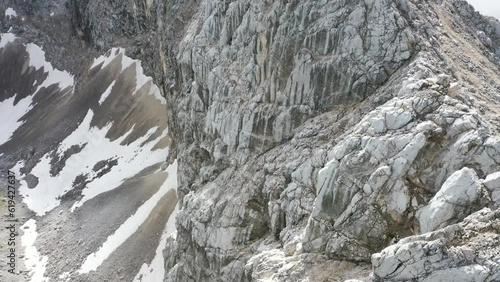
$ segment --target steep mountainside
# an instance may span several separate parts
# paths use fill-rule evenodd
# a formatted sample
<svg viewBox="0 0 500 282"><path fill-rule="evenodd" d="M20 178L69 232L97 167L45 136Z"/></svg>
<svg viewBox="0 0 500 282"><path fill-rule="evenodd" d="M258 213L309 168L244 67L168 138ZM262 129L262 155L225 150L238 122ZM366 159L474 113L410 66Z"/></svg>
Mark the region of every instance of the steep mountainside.
<svg viewBox="0 0 500 282"><path fill-rule="evenodd" d="M173 219L167 224L176 205L176 182L177 162L165 163L169 145L165 100L150 79L143 74L140 63L124 55L123 49L114 48L88 65L77 88L73 75L56 69L46 61L44 51L34 43L25 44L12 33L3 33L0 42L0 116L1 122L0 152L1 182L3 203L0 207L3 225L10 226L4 219L19 220L12 234L21 233L17 240L13 253L3 240L1 244L2 265L7 254L16 253L18 264L8 267L19 276L8 275L4 264L0 273L0 281L79 281L132 280L139 273L153 281L164 277L162 250L167 236L172 232ZM17 193L7 192L7 172L3 169L9 169L9 175L15 174ZM0 233L2 240L12 235Z"/></svg>
<svg viewBox="0 0 500 282"><path fill-rule="evenodd" d="M164 281L343 281L347 279L366 281L500 281L500 23L495 19L482 16L464 1L458 0L309 0L277 0L129 1L69 0L66 5L58 4L73 35L72 40L89 54L104 52L114 47L125 47L128 56L141 60L145 75L151 76L166 101L161 111L151 104L133 119L159 119L163 130L168 128L169 140L167 162L177 165L177 198L179 209L175 219L176 234L166 239ZM65 51L54 51L46 50L64 68ZM84 89L85 70L76 70L77 90ZM12 1L4 0L5 4L27 10ZM42 24L32 29L46 30ZM156 123L145 122L150 129Z"/></svg>

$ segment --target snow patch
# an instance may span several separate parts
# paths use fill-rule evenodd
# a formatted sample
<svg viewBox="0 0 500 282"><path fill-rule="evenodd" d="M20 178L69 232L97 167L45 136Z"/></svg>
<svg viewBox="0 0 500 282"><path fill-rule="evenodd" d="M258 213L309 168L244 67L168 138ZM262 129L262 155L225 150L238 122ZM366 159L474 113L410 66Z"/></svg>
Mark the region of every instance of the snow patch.
<svg viewBox="0 0 500 282"><path fill-rule="evenodd" d="M14 34L10 33L3 33L2 35L1 33L0 48L4 48L8 43L13 42L14 42L17 37Z"/></svg>
<svg viewBox="0 0 500 282"><path fill-rule="evenodd" d="M38 87L35 93L39 91L43 87L47 87L54 84L58 84L61 89L64 89L68 87L73 86L74 82L74 77L65 71L61 71L54 68L51 63L47 62L45 57L45 53L42 48L33 43L25 44L26 50L29 54L29 64L37 70L43 68L44 72L48 73L47 77L43 83ZM3 33L0 42L0 48L4 48L8 43L15 41L16 37L13 33Z"/></svg>
<svg viewBox="0 0 500 282"><path fill-rule="evenodd" d="M72 75L65 71L61 71L53 68L53 67L50 63L46 61L45 52L38 46L32 43L26 44L26 49L29 54L30 58L30 65L37 69L43 68L44 72L48 73L48 75L44 82L38 87L35 93L39 91L43 87L47 87L54 84L58 84L61 89L64 89L73 85L74 83L74 79Z"/></svg>
<svg viewBox="0 0 500 282"><path fill-rule="evenodd" d="M12 8L10 7L5 10L5 17L9 19L14 18L12 17L17 17L17 12Z"/></svg>
<svg viewBox="0 0 500 282"><path fill-rule="evenodd" d="M100 58L95 59L91 67L92 68L99 66L101 63L100 69L104 69L108 65L116 58L119 57L122 68L122 72L128 67L133 64L135 64L136 70L136 86L134 94L143 86L150 81L152 81L151 77L144 75L144 71L139 60L135 60L125 55L125 48L113 48L109 51L109 55L105 55L98 57ZM150 91L148 94L153 96L163 104L166 105L166 100L161 96L159 88L153 83Z"/></svg>
<svg viewBox="0 0 500 282"><path fill-rule="evenodd" d="M37 249L34 245L35 240L38 235L36 231L36 221L33 219L29 219L25 224L21 226L21 230L23 230L24 234L21 238L21 243L24 248L25 246L24 262L27 268L30 272L31 278L30 282L44 282L50 280L44 276L48 259L48 257L40 254Z"/></svg>
<svg viewBox="0 0 500 282"><path fill-rule="evenodd" d="M22 168L23 168L26 162L23 160L21 160L17 162L16 165L13 166L10 170L10 171L14 172L15 175L21 175L20 170Z"/></svg>
<svg viewBox="0 0 500 282"><path fill-rule="evenodd" d="M166 234L167 238L170 237L174 238L176 237L177 229L176 231L175 219L179 211L179 204L177 204L175 208L170 215L166 225L165 231L164 233Z"/></svg>
<svg viewBox="0 0 500 282"><path fill-rule="evenodd" d="M112 89L116 82L116 81L117 80L113 81L105 91L100 98L99 103L101 106L102 104L111 93Z"/></svg>
<svg viewBox="0 0 500 282"><path fill-rule="evenodd" d="M25 122L20 120L25 114L31 110L32 99L31 95L19 101L14 106L15 97L18 95L16 95L0 102L0 120L2 123L2 133L0 136L0 146L12 138L13 133Z"/></svg>
<svg viewBox="0 0 500 282"><path fill-rule="evenodd" d="M90 68L92 69L92 68L96 67L102 63L102 64L99 69L103 69L112 62L115 58L119 57L121 61L122 71L122 72L135 61L125 56L125 49L123 48L112 48L109 52L110 54L106 56L106 55L101 56L95 59L93 63Z"/></svg>
<svg viewBox="0 0 500 282"><path fill-rule="evenodd" d="M114 166L110 172L91 182L83 192L83 199L74 204L71 210L73 211L87 201L102 193L109 191L117 187L123 183L125 179L134 176L137 172L137 168L144 168L164 161L166 155L168 155L168 148L153 150L158 141L167 136L167 129L158 138L153 141L149 142L142 147L139 146L148 139L157 129L157 126L149 130L146 134L132 143L128 146L123 146L119 145L131 131L122 137L112 142L104 138L106 133L101 131L101 135L103 139L103 143L98 146L86 146L82 153L91 154L94 161L92 165L103 159L107 159L120 156L118 165Z"/></svg>
<svg viewBox="0 0 500 282"><path fill-rule="evenodd" d="M136 212L136 213L129 218L116 230L114 234L110 236L97 252L90 254L86 259L78 272L81 273L88 273L91 271L95 271L102 263L106 259L131 236L135 233L138 229L146 220L152 211L158 203L167 193L173 189L176 189L177 183L177 163L176 161L167 168L168 177L160 188L158 192L145 202ZM160 281L163 277L163 273L158 280L149 280L152 281ZM155 265L159 263L163 266L163 262L157 262ZM162 256L160 260L164 260ZM155 260L158 255L158 251L157 253Z"/></svg>
<svg viewBox="0 0 500 282"><path fill-rule="evenodd" d="M152 78L148 76L144 75L143 69L140 63L140 61L136 61L136 71L137 75L136 82L136 92L143 86L147 83L153 80L152 79ZM151 83L152 85L149 93L148 94L153 96L158 100L164 105L166 105L166 101L164 97L161 96L159 88L153 83Z"/></svg>
<svg viewBox="0 0 500 282"><path fill-rule="evenodd" d="M59 276L60 282L65 282L70 281L71 275L71 273L69 272L64 272L60 275Z"/></svg>

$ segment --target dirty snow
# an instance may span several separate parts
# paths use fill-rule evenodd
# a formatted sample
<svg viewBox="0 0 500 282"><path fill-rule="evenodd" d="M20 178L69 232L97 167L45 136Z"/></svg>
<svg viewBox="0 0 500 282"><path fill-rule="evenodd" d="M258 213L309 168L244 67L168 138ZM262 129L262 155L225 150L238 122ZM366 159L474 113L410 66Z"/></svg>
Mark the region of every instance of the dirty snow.
<svg viewBox="0 0 500 282"><path fill-rule="evenodd" d="M121 63L122 71L123 71L128 67L133 64L135 64L136 70L136 86L134 94L143 86L148 82L153 80L151 77L144 75L143 69L139 60L135 60L125 55L125 49L121 48L113 48L108 52L110 52L109 56L100 56L99 58L95 59L91 67L92 68L99 66L102 62L100 69L104 69L108 65L116 58L118 57ZM163 104L166 105L166 100L161 96L159 88L153 83L151 89L148 94L153 96Z"/></svg>
<svg viewBox="0 0 500 282"><path fill-rule="evenodd" d="M126 57L124 61L125 53L125 49L121 48L113 48L109 51L111 55L107 56L103 55L95 59L93 63L90 68L92 69L93 68L101 64L100 69L103 69L112 62L115 58L120 57L122 67L122 71L126 69L133 61L132 59L127 60Z"/></svg>
<svg viewBox="0 0 500 282"><path fill-rule="evenodd" d="M16 96L4 100L0 104L0 119L2 122L2 135L0 135L0 145L8 141L17 128L22 125L23 121L19 120L32 108L33 96L26 97L14 105L15 98ZM38 88L35 93L41 88L49 86L53 84L58 84L63 89L74 84L73 76L66 72L54 69L50 63L45 60L45 52L38 46L32 43L25 45L26 49L29 54L29 65L37 69L43 68L48 74L46 79ZM8 43L13 42L17 37L11 33L3 33L0 42L0 48L5 47Z"/></svg>

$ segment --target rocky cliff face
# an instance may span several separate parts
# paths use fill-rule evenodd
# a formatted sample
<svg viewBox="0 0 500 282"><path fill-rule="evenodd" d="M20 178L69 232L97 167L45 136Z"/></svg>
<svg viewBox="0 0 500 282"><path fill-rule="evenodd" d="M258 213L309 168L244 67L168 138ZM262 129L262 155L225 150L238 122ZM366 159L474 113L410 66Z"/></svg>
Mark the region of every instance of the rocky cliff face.
<svg viewBox="0 0 500 282"><path fill-rule="evenodd" d="M289 1L249 0L159 1L123 1L71 0L68 4L74 33L100 51L115 46L126 47L129 55L142 60L145 73L152 76L166 99L169 131L173 143L169 158L178 162L178 198L181 208L176 219L177 236L169 239L165 252L165 281L334 281L351 278L378 281L489 281L500 281L499 229L500 183L500 22L479 15L463 0L425 1L419 0Z"/></svg>
<svg viewBox="0 0 500 282"><path fill-rule="evenodd" d="M112 34L142 36L141 28L153 35L155 73L167 98L179 163L179 193L182 209L177 217L177 236L167 251L167 281L243 281L261 279L307 279L312 272L307 269L319 263L325 270L330 263L343 276L337 261L356 262L362 273L371 256L403 237L437 230L460 221L471 213L484 207L497 208L498 187L486 188L481 180L498 171L500 141L496 136L498 121L499 70L498 65L500 26L496 20L483 18L463 1L364 1L203 1L199 3L140 3L128 8L120 20L133 19L121 32L97 28L99 19L113 22L112 17L96 17L87 12L86 36L98 46ZM427 277L454 265L442 258L443 267L417 272L405 278L383 268L390 263L390 250L373 256L374 277L392 280ZM479 266L486 279L492 280L499 259L494 257ZM458 263L458 271L477 265ZM426 254L413 263L425 266ZM89 1L86 11L99 8ZM395 264L400 270L409 261Z"/></svg>
<svg viewBox="0 0 500 282"><path fill-rule="evenodd" d="M342 268L336 265L337 261L357 262L363 273L363 265L370 262L371 256L403 237L434 231L460 221L469 214L484 207L497 208L493 195L498 188L486 189L480 181L498 170L500 141L495 134L499 120L494 115L481 113L481 103L488 103L487 108L495 108L499 85L498 51L499 23L479 16L464 2L450 1L435 3L420 1L292 1L288 2L252 1L205 1L189 23L175 57L182 74L172 85L182 85L182 89L168 92L179 132L177 139L180 164L179 191L184 206L177 218L178 237L167 253L168 281L245 281L262 279L319 281L309 269L321 262L323 275L342 277ZM468 267L473 270L481 269L485 281L497 280L499 257L491 256L477 264L439 259L439 265L429 271L424 262L432 260L426 252L413 263L416 270L406 276L395 273L412 263L403 260L392 264L386 250L373 258L374 278L383 280L428 279L442 270L456 267L457 273ZM382 272L388 263L395 268ZM492 238L492 243L498 247L498 238Z"/></svg>

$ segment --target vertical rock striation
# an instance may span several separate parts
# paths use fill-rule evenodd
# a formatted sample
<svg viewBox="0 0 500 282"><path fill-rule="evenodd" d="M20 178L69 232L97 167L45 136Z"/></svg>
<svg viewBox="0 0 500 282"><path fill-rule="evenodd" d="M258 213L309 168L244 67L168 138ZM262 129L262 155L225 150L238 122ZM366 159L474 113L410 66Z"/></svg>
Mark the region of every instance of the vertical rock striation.
<svg viewBox="0 0 500 282"><path fill-rule="evenodd" d="M206 0L202 1L102 1L71 1L75 31L82 31L85 40L99 48L124 44L134 56L143 59L147 74L153 76L167 99L169 127L175 149L170 158L178 158L178 196L182 207L177 216L177 237L169 242L166 252L166 281L248 281L261 279L317 281L323 277L360 278L368 274L369 262L374 263L373 279L383 281L436 281L451 274L477 273L483 282L497 279L498 256L490 252L472 257L458 253L457 244L472 244L472 250L499 248L498 237L488 236L489 243L478 242L485 232L496 230L499 199L497 175L500 170L499 106L500 72L500 25L497 20L479 15L464 1L377 0L333 1ZM471 227L478 244L464 241ZM467 216L484 208L489 208L488 216ZM427 260L441 262L433 268L425 267ZM439 257L427 257L432 251Z"/></svg>

